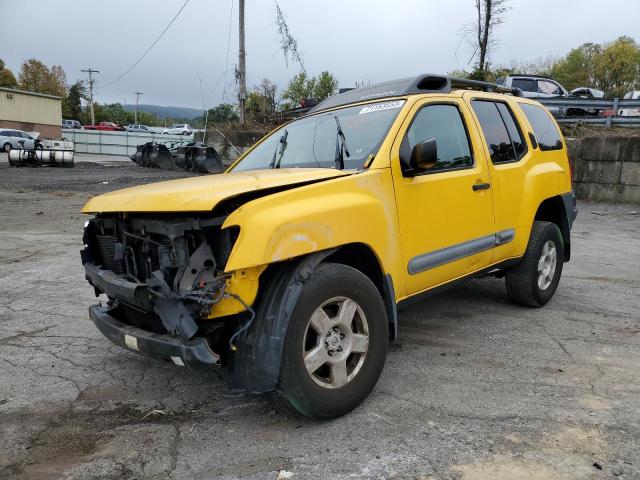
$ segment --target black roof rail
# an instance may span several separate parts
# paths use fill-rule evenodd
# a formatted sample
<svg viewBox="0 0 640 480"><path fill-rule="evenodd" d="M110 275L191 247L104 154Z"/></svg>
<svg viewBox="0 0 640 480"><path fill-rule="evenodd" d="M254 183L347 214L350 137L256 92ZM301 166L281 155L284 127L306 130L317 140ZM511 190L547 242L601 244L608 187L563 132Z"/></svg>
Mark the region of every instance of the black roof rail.
<svg viewBox="0 0 640 480"><path fill-rule="evenodd" d="M507 93L516 96L522 96L522 92L521 89L514 87L508 87L493 83L482 81L468 79L450 78L452 88L463 89L477 89L488 92L503 93Z"/></svg>
<svg viewBox="0 0 640 480"><path fill-rule="evenodd" d="M349 90L325 99L312 109L309 113L313 113L321 110L372 99L381 99L414 94L435 93L448 93L456 89L473 89L498 93L506 93L521 97L521 89L481 81L455 78L443 75L429 74L423 74L419 76L389 81Z"/></svg>

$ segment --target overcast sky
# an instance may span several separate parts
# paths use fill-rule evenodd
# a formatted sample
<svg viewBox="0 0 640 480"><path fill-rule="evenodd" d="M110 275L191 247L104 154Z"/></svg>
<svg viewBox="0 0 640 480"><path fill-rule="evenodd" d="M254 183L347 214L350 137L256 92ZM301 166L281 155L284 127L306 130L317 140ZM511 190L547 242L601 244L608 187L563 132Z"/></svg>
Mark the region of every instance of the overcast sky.
<svg viewBox="0 0 640 480"><path fill-rule="evenodd" d="M26 58L35 57L50 65L59 64L65 69L69 83L84 77L79 70L90 67L99 70L97 100L101 103L122 102L135 103L135 90L143 91L142 103L202 108L200 78L206 106L218 105L225 93L230 100L236 91L233 69L237 61L238 39L238 0L234 0L226 85L224 80L232 0L191 0L179 17L154 48L134 70L110 87L104 87L133 64L174 16L185 0L111 0L103 1L67 0L0 0L0 56L17 76L21 64ZM278 0L286 14L290 29L299 42L308 72L313 75L325 69L334 73L343 87L351 86L357 81L381 81L425 72L442 73L466 67L471 53L461 36L464 26L474 19L474 0L338 0ZM511 0L512 9L495 33L499 42L492 55L492 63L508 65L513 61L527 61L549 56L558 56L585 42L606 42L625 34L640 40L640 0ZM281 89L299 69L293 64L286 65L279 47L273 0L246 0L247 83L250 88L264 78L274 80Z"/></svg>

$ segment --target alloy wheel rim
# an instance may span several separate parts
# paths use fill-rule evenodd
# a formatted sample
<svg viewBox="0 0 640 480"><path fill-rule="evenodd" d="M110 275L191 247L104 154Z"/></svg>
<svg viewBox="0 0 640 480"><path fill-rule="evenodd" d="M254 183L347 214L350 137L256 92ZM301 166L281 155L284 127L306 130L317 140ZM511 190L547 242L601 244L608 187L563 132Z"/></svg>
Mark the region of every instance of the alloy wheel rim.
<svg viewBox="0 0 640 480"><path fill-rule="evenodd" d="M549 240L544 244L537 268L538 276L537 284L541 290L546 290L551 284L553 280L557 263L557 250L553 241Z"/></svg>
<svg viewBox="0 0 640 480"><path fill-rule="evenodd" d="M315 383L324 388L331 389L343 387L354 379L361 370L368 350L369 336L369 329L366 317L361 307L352 299L345 297L335 297L326 301L315 310L308 321L303 341L303 358L306 371Z"/></svg>

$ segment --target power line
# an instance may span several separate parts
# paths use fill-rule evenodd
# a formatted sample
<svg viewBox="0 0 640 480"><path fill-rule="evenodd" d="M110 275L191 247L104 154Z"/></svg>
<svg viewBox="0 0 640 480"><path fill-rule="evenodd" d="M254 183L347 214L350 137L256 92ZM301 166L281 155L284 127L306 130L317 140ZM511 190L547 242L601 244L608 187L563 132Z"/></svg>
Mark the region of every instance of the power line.
<svg viewBox="0 0 640 480"><path fill-rule="evenodd" d="M136 67L143 59L152 49L162 37L174 22L189 2L191 0L186 0L182 6L175 15L169 23L163 30L160 34L153 42L150 46L134 64L128 69L118 77L112 81L102 86L103 89L108 87L116 83Z"/></svg>

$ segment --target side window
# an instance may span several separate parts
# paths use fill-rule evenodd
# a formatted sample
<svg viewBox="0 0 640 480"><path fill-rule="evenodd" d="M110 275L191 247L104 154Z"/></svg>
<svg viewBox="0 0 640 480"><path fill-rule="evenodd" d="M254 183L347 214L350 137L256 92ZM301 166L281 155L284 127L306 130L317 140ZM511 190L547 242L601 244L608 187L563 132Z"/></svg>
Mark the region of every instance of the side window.
<svg viewBox="0 0 640 480"><path fill-rule="evenodd" d="M531 92L535 92L536 90L535 85L535 81L532 79L525 79L513 78L511 86L517 88L518 88L524 91Z"/></svg>
<svg viewBox="0 0 640 480"><path fill-rule="evenodd" d="M492 163L496 164L512 162L519 160L523 156L526 151L526 144L509 108L505 103L480 100L474 100L472 103L473 108L477 115L490 153Z"/></svg>
<svg viewBox="0 0 640 480"><path fill-rule="evenodd" d="M510 108L505 103L495 103L507 129L515 153L516 159L520 159L526 152L527 148L521 131L516 121Z"/></svg>
<svg viewBox="0 0 640 480"><path fill-rule="evenodd" d="M405 140L408 144L408 149L410 153L415 145L428 140L436 139L438 161L428 170L429 173L456 169L473 167L473 160L466 129L460 112L455 105L441 105L429 105L421 109L416 115L406 135Z"/></svg>
<svg viewBox="0 0 640 480"><path fill-rule="evenodd" d="M525 114L531 125L535 136L539 145L540 150L545 151L562 149L562 141L557 127L555 123L551 118L549 113L541 106L522 103L518 104Z"/></svg>
<svg viewBox="0 0 640 480"><path fill-rule="evenodd" d="M555 95L559 95L562 93L559 87L554 83L550 81L544 80L540 80L537 82L538 86L538 92L548 94Z"/></svg>

